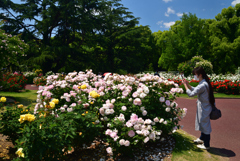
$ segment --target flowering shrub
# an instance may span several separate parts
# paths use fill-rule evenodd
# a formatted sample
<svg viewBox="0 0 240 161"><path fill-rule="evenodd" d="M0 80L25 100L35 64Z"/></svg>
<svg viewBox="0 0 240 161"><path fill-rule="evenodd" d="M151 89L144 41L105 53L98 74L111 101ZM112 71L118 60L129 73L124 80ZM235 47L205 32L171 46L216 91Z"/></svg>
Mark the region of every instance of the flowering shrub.
<svg viewBox="0 0 240 161"><path fill-rule="evenodd" d="M36 77L33 79L33 83L38 86L41 86L46 85L46 78L42 76L40 77Z"/></svg>
<svg viewBox="0 0 240 161"><path fill-rule="evenodd" d="M42 76L42 69L36 69L35 72L37 75L38 76Z"/></svg>
<svg viewBox="0 0 240 161"><path fill-rule="evenodd" d="M98 136L110 145L106 148L107 154L116 156L118 153L131 155L132 149L140 147L150 141L155 141L161 139L175 131L179 128L179 120L185 116L187 111L178 107L178 104L174 101L177 94L184 91L173 82L153 75L146 75L138 79L134 77L114 74L106 76L103 80L101 76L97 76L90 71L76 73L78 72L69 73L65 78L58 75L51 75L47 77L47 85L39 87L37 99L37 103L34 110L34 117L31 115L22 115L18 117L19 125L24 125L24 128L19 132L23 135L18 139L16 148L21 149L17 152L20 157L24 156L30 160L41 160L44 156L44 160L55 158L64 158L64 153L69 147L80 148L82 144L89 144Z"/></svg>
<svg viewBox="0 0 240 161"><path fill-rule="evenodd" d="M25 44L23 40L20 40L19 36L13 36L9 34L6 34L4 30L0 30L0 69L9 65L9 64L13 64L18 65L18 62L19 58L23 57L25 53L29 46L26 44Z"/></svg>
<svg viewBox="0 0 240 161"><path fill-rule="evenodd" d="M27 80L24 75L20 74L19 74L15 72L14 74L10 73L7 73L3 74L3 78L1 79L0 80L3 92L4 91L16 91L16 92L20 90L25 89L26 84Z"/></svg>
<svg viewBox="0 0 240 161"><path fill-rule="evenodd" d="M25 72L22 74L26 77L27 81L27 84L32 84L35 77L37 77L37 74L34 72Z"/></svg>

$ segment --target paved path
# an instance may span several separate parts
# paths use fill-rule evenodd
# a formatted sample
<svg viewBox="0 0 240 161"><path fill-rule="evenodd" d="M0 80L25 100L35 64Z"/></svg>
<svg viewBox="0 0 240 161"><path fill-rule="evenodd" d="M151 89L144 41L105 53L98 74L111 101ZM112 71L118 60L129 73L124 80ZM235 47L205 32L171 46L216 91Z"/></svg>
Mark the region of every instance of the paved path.
<svg viewBox="0 0 240 161"><path fill-rule="evenodd" d="M220 109L222 113L222 117L218 120L212 120L211 123L212 129L210 145L213 150L213 151L218 152L217 151L224 155L221 156L229 157L230 161L240 161L240 99L216 99L216 107ZM183 130L194 136L198 137L200 136L200 132L199 131L195 131L195 127L196 105L196 100L198 99L177 98L177 102L179 106L179 107L184 108L184 107L188 109L188 111L186 117L179 123L184 126Z"/></svg>
<svg viewBox="0 0 240 161"><path fill-rule="evenodd" d="M27 90L38 90L38 86L36 86L32 84L27 84L25 88Z"/></svg>

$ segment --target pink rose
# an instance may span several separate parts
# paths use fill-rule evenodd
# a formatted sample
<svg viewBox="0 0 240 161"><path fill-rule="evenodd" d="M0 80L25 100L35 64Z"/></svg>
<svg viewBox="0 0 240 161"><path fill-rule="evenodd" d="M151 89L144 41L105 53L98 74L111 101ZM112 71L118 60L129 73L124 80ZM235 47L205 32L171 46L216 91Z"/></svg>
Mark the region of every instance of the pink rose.
<svg viewBox="0 0 240 161"><path fill-rule="evenodd" d="M134 105L141 105L142 103L140 98L136 98L133 102Z"/></svg>
<svg viewBox="0 0 240 161"><path fill-rule="evenodd" d="M135 136L135 132L132 130L128 132L128 136L131 137Z"/></svg>

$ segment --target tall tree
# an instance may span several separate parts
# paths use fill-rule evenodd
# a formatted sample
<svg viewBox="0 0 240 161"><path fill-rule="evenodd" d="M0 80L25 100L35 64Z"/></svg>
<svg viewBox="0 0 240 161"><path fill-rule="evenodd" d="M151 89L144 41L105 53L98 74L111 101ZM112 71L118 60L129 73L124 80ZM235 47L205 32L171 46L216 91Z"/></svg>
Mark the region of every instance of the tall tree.
<svg viewBox="0 0 240 161"><path fill-rule="evenodd" d="M194 13L194 15L190 13L188 15L184 14L181 19L181 21L176 21L174 25L172 26L171 27L169 31L164 31L158 42L159 45L162 46L162 53L158 63L160 67L162 67L168 70L177 70L177 68L178 64L182 62L190 59L194 56L198 55L202 55L206 60L210 57L210 53L211 47L210 48L209 38L207 35L209 34L207 30L208 29L208 25L210 21L203 19L199 19Z"/></svg>
<svg viewBox="0 0 240 161"><path fill-rule="evenodd" d="M210 25L211 37L210 36L211 43L213 50L213 58L218 61L213 62L213 67L215 72L218 73L235 72L235 71L240 65L240 57L239 59L240 46L240 4L236 4L235 8L231 6L222 10L223 11L216 16L215 17L216 21L215 21Z"/></svg>
<svg viewBox="0 0 240 161"><path fill-rule="evenodd" d="M43 67L44 71L52 70L57 71L66 71L70 69L82 70L96 66L96 58L100 58L104 61L103 70L109 70L116 71L117 67L118 58L121 53L118 52L118 49L126 48L124 40L127 36L133 36L134 41L142 41L142 38L137 39L136 37L142 31L144 27L135 27L138 23L138 18L135 18L120 2L120 0L74 0L70 1L62 0L23 0L21 4L17 4L10 0L2 0L0 3L0 7L4 12L4 14L0 14L0 18L7 21L3 27L8 33L17 34L21 33L23 39L27 41L30 45L30 52L28 55L30 62L39 64ZM98 56L96 57L95 51L97 51ZM127 39L130 43L132 40Z"/></svg>

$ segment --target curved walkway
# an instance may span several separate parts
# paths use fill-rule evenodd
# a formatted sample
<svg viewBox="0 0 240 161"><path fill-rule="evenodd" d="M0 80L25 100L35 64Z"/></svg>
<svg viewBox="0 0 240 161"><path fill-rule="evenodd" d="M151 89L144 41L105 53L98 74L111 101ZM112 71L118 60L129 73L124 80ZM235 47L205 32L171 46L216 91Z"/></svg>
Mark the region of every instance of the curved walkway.
<svg viewBox="0 0 240 161"><path fill-rule="evenodd" d="M211 121L212 130L211 137L210 145L215 154L227 157L229 157L230 161L240 161L240 99L216 99L216 107L220 109L222 113L222 117L220 119ZM190 134L195 136L198 137L200 136L200 132L195 130L196 103L197 99L177 98L177 102L179 106L179 107L188 109L186 117L179 123L184 126L183 130Z"/></svg>

